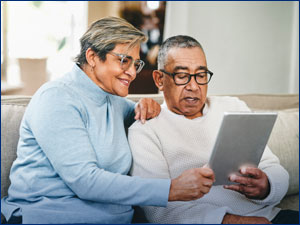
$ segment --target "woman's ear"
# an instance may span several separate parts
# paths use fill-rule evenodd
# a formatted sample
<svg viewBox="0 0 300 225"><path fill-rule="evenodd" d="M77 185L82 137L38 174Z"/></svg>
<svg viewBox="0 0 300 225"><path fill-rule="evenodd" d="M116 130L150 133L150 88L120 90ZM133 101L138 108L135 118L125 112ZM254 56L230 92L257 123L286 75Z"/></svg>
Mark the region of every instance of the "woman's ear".
<svg viewBox="0 0 300 225"><path fill-rule="evenodd" d="M160 91L163 91L163 74L162 72L158 70L154 70L152 75L156 86L157 86Z"/></svg>
<svg viewBox="0 0 300 225"><path fill-rule="evenodd" d="M96 64L95 59L96 53L90 48L89 47L86 51L85 56L86 56L87 64L93 68L94 68Z"/></svg>

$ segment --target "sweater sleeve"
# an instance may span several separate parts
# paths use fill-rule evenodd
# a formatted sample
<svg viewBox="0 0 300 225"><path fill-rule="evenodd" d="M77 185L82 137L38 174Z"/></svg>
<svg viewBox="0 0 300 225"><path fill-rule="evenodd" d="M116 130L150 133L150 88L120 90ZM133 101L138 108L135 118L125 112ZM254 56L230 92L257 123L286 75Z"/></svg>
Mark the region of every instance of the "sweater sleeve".
<svg viewBox="0 0 300 225"><path fill-rule="evenodd" d="M289 183L289 175L287 171L281 166L278 158L271 151L268 146L267 146L264 152L260 163L258 167L267 175L270 185L270 192L268 196L264 199L262 200L251 200L258 204L271 205L277 204L280 202L287 192Z"/></svg>
<svg viewBox="0 0 300 225"><path fill-rule="evenodd" d="M161 178L171 178L169 171L168 163L165 158L160 141L154 131L149 127L147 122L143 125L137 122L129 129L129 135L128 137L133 157L133 165L131 171L131 175L152 178L156 177ZM213 205L210 204L192 201L178 201L174 202L168 202L167 207L159 207L147 206L143 207L147 219L152 223L189 223L187 224L196 223L213 223L217 224L222 222L224 216L228 210L227 207L219 207L218 209Z"/></svg>
<svg viewBox="0 0 300 225"><path fill-rule="evenodd" d="M106 171L99 167L94 149L90 141L85 122L86 117L83 106L76 96L56 88L46 89L34 102L38 105L32 113L29 123L34 136L41 149L49 160L55 171L68 187L80 198L86 200L126 205L149 205L166 206L169 192L170 181L166 179L145 179L137 177L132 177Z"/></svg>

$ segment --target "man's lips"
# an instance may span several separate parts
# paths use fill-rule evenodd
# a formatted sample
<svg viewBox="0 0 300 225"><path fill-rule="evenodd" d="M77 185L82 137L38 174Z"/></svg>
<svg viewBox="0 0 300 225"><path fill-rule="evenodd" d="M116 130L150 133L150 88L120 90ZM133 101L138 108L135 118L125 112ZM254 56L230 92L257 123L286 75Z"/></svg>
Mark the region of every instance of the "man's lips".
<svg viewBox="0 0 300 225"><path fill-rule="evenodd" d="M127 79L125 79L119 78L120 82L124 85L128 87L129 86L131 81Z"/></svg>
<svg viewBox="0 0 300 225"><path fill-rule="evenodd" d="M200 99L197 97L185 97L184 100L191 101L196 101Z"/></svg>
<svg viewBox="0 0 300 225"><path fill-rule="evenodd" d="M184 101L189 104L195 104L199 102L197 101L201 100L197 97L186 97L182 99L184 100Z"/></svg>

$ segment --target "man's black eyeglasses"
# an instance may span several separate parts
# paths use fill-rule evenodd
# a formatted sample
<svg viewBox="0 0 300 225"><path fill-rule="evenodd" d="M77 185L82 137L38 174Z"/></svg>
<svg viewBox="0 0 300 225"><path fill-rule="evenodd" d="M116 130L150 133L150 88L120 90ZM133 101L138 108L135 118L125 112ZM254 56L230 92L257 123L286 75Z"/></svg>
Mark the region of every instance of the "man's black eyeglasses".
<svg viewBox="0 0 300 225"><path fill-rule="evenodd" d="M191 77L194 77L197 84L202 85L208 84L210 82L212 75L213 77L213 72L206 70L195 74L191 74L184 72L178 72L170 73L162 69L160 71L170 76L172 76L174 81L176 85L185 85L189 83L191 79Z"/></svg>

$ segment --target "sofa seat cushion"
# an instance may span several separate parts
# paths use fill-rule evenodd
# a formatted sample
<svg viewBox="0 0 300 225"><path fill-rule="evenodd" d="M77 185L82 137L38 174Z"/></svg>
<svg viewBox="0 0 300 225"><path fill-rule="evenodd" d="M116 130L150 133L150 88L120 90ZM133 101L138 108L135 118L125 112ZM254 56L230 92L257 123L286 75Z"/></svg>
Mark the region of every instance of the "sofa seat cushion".
<svg viewBox="0 0 300 225"><path fill-rule="evenodd" d="M277 207L278 207L284 210L285 209L290 209L294 210L299 211L299 194L293 194L295 195L290 195L285 197L280 203Z"/></svg>

